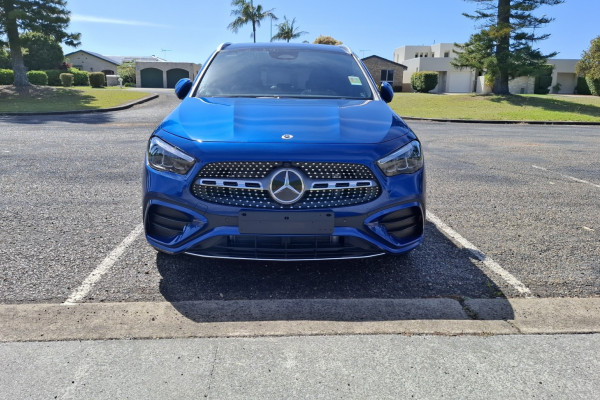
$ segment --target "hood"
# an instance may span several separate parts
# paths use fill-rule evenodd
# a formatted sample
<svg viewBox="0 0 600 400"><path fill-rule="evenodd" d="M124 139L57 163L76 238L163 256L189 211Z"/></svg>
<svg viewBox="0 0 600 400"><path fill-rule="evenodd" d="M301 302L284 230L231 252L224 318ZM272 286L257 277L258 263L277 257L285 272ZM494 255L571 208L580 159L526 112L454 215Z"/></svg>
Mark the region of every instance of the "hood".
<svg viewBox="0 0 600 400"><path fill-rule="evenodd" d="M188 97L163 121L160 128L170 133L186 139L205 142L262 143L278 143L289 140L298 143L349 143L378 143L396 138L407 133L408 129L383 101L361 100L257 98L198 98ZM292 135L291 139L283 139L282 135ZM390 129L401 125L406 129Z"/></svg>

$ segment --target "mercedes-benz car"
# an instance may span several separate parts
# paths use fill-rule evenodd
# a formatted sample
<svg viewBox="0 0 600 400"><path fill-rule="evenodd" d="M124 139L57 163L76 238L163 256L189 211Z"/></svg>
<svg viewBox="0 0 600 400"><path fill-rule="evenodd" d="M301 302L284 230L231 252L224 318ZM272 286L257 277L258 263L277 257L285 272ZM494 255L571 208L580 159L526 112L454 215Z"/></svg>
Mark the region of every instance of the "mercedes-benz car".
<svg viewBox="0 0 600 400"><path fill-rule="evenodd" d="M303 260L359 258L408 252L422 243L425 217L425 177L424 160L420 141L406 124L386 103L392 101L393 91L388 82L377 85L360 59L344 45L269 44L222 44L211 56L194 81L183 79L176 83L175 92L182 101L153 132L148 142L143 181L143 218L147 241L159 251L171 254L184 253L203 257L270 260Z"/></svg>

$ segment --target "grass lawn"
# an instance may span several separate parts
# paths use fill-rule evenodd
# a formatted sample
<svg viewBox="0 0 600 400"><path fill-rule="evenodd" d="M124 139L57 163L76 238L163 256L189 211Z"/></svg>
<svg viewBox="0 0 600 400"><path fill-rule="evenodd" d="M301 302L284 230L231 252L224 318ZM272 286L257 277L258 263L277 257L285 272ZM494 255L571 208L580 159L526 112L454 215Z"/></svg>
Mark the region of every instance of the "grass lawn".
<svg viewBox="0 0 600 400"><path fill-rule="evenodd" d="M600 122L600 97L596 96L537 95L512 95L506 96L463 94L455 95L446 95L411 93L396 93L390 105L395 112L404 117L414 117L471 120L475 119L490 120L517 120L524 121L528 120L543 121L588 121Z"/></svg>
<svg viewBox="0 0 600 400"><path fill-rule="evenodd" d="M0 86L0 113L23 112L33 112L72 111L97 109L113 107L147 96L147 93L124 89L80 87L71 88L40 86L33 86L17 90L14 86Z"/></svg>

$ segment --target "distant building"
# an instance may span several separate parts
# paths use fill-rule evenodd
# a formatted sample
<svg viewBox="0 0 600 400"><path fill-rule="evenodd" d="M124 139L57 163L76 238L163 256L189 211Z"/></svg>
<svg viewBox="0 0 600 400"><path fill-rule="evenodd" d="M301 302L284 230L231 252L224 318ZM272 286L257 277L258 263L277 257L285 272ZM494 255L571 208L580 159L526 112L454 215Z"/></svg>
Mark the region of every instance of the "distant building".
<svg viewBox="0 0 600 400"><path fill-rule="evenodd" d="M457 69L451 65L451 61L457 56L455 52L458 48L452 43L440 43L429 46L404 46L397 48L394 52L394 62L404 64L407 68L403 76L402 85L404 91L412 91L410 81L413 73L423 71L431 71L438 72L438 85L430 92L435 93L488 93L491 89L484 85L484 76L478 76L476 71L469 69ZM574 93L577 81L577 76L575 72L575 65L578 60L568 59L548 59L546 63L554 66L551 87L556 88L559 83L560 89L555 93L568 94ZM509 89L512 94L533 94L535 87L535 76L522 76L509 81Z"/></svg>
<svg viewBox="0 0 600 400"><path fill-rule="evenodd" d="M150 88L173 88L178 80L182 78L186 78L193 79L198 73L201 65L193 63L169 62L155 56L144 56L140 57L130 56L106 56L96 53L83 50L77 50L77 51L64 55L74 67L84 71L93 72L102 72L106 75L113 75L117 74L117 67L125 62L134 62L136 65L136 86Z"/></svg>
<svg viewBox="0 0 600 400"><path fill-rule="evenodd" d="M403 74L407 67L401 64L372 54L371 56L361 59L378 85L385 81L389 83L394 89L394 91L402 91Z"/></svg>

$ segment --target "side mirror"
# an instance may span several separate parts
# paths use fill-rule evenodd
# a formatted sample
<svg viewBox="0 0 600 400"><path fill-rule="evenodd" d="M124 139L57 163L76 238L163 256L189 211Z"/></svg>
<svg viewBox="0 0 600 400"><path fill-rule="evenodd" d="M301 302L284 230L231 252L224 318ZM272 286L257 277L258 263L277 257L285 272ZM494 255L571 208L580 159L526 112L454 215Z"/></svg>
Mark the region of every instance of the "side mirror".
<svg viewBox="0 0 600 400"><path fill-rule="evenodd" d="M190 79L186 78L181 78L176 84L174 89L177 97L181 100L187 96L192 86L192 82Z"/></svg>
<svg viewBox="0 0 600 400"><path fill-rule="evenodd" d="M379 91L382 98L386 103L388 103L392 101L394 94L392 86L387 82L385 81L381 83L380 91Z"/></svg>

